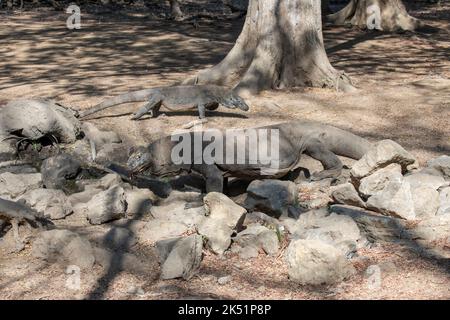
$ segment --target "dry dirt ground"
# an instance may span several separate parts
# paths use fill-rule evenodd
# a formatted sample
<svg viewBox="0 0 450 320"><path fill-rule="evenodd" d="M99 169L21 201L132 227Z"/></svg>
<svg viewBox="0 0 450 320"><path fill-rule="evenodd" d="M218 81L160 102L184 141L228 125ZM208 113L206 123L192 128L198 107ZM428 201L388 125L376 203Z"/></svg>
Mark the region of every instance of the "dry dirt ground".
<svg viewBox="0 0 450 320"><path fill-rule="evenodd" d="M112 95L142 88L172 84L220 61L233 45L242 25L242 20L198 20L196 24L161 20L141 11L101 14L82 14L82 30L69 31L64 24L68 14L51 10L1 12L0 47L0 101L32 96L51 97L62 103L75 108L87 108ZM394 139L415 155L422 165L432 157L450 153L450 4L426 7L410 6L410 13L437 28L438 32L389 34L324 26L325 43L332 65L349 74L360 91L348 95L328 89L298 89L286 91L269 91L251 99L251 112L244 113L225 110L210 115L208 127L248 127L295 119L312 119L339 126L373 140ZM164 282L128 273L106 274L99 268L82 276L81 290L73 291L64 286L67 279L64 268L56 265L45 266L31 259L29 247L19 255L0 254L0 299L69 299L74 298L149 299L202 297L241 299L267 298L272 299L431 299L450 299L450 269L406 251L395 245L380 245L373 249L358 253L367 258L354 261L359 272L357 276L336 286L314 288L298 286L288 281L282 253L276 258L261 257L244 262L235 257L219 258L206 252L199 276L188 282L175 280ZM132 144L141 144L167 133L196 118L196 113L177 113L165 112L166 116L134 122L128 118L137 105L125 105L97 114L92 120L98 127L112 129ZM383 265L381 287L372 290L363 272L372 264ZM128 293L130 286L143 286L144 296ZM231 275L232 281L222 286L217 283L217 277Z"/></svg>

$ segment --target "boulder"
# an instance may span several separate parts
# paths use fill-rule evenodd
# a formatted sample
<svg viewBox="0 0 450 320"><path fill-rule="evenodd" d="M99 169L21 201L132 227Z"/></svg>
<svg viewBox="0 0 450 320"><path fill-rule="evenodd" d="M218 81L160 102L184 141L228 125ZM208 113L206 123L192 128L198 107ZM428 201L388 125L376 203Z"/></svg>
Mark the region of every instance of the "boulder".
<svg viewBox="0 0 450 320"><path fill-rule="evenodd" d="M428 168L433 169L440 173L445 180L450 181L450 156L446 155L444 155L439 157L432 160L428 161L427 166Z"/></svg>
<svg viewBox="0 0 450 320"><path fill-rule="evenodd" d="M117 219L125 217L126 207L126 202L124 189L120 186L116 185L105 191L100 192L93 196L91 200L85 204L83 210L87 217L90 223L96 225L111 221Z"/></svg>
<svg viewBox="0 0 450 320"><path fill-rule="evenodd" d="M10 161L16 159L17 155L17 153L16 149L11 141L5 140L6 138L7 140L7 136L2 136L0 131L0 162L6 161Z"/></svg>
<svg viewBox="0 0 450 320"><path fill-rule="evenodd" d="M450 241L450 215L445 214L443 215L439 215L426 220L420 222L409 231L410 238L418 239L422 239L428 241L446 240L447 242Z"/></svg>
<svg viewBox="0 0 450 320"><path fill-rule="evenodd" d="M351 183L346 183L335 186L331 189L332 191L332 196L335 201L336 202L342 204L355 205L353 206L365 207L365 204L363 200L359 197L358 193L354 187Z"/></svg>
<svg viewBox="0 0 450 320"><path fill-rule="evenodd" d="M9 135L20 131L20 136L35 140L39 139L46 135L51 135L58 139L59 142L66 143L74 143L81 133L81 125L78 119L75 119L74 112L52 101L44 99L21 99L9 102L5 107L1 108L0 112L0 135Z"/></svg>
<svg viewBox="0 0 450 320"><path fill-rule="evenodd" d="M439 193L435 188L425 184L423 185L417 185L411 188L411 192L413 201L415 215L415 219L427 219L435 216L438 210L440 204Z"/></svg>
<svg viewBox="0 0 450 320"><path fill-rule="evenodd" d="M81 170L81 164L76 160L67 154L61 154L48 158L42 162L41 171L43 183L46 188L56 189L60 189L65 188L68 182L67 180L71 180L75 179L78 174Z"/></svg>
<svg viewBox="0 0 450 320"><path fill-rule="evenodd" d="M34 257L50 262L56 262L63 263L67 265L75 265L82 269L89 269L93 267L95 260L93 250L88 240L81 237L76 233L66 230L51 230L40 233L38 237L33 244L32 253Z"/></svg>
<svg viewBox="0 0 450 320"><path fill-rule="evenodd" d="M360 180L359 191L363 196L367 198L377 193L382 191L390 182L400 182L403 180L401 164L393 163L383 168L378 170L372 174Z"/></svg>
<svg viewBox="0 0 450 320"><path fill-rule="evenodd" d="M290 279L303 285L312 285L335 284L348 278L354 274L355 270L351 264L344 258L339 250L332 246L319 240L308 240L298 239L291 242L286 251L286 260L288 267L288 273Z"/></svg>
<svg viewBox="0 0 450 320"><path fill-rule="evenodd" d="M163 252L169 252L161 267L161 279L167 279L182 278L186 280L190 279L198 272L202 258L203 241L201 236L197 235L193 235L179 239L169 244L172 248L163 250Z"/></svg>
<svg viewBox="0 0 450 320"><path fill-rule="evenodd" d="M127 205L126 211L128 215L132 217L141 216L150 213L151 208L153 203L158 199L151 190L145 189L136 188L130 187L132 188L125 189L125 197Z"/></svg>
<svg viewBox="0 0 450 320"><path fill-rule="evenodd" d="M151 208L151 215L156 219L181 223L185 225L190 228L198 226L203 219L205 215L205 209L203 205L199 207L187 208L187 202L181 201L176 201L169 204L159 206L155 206Z"/></svg>
<svg viewBox="0 0 450 320"><path fill-rule="evenodd" d="M372 242L378 241L391 242L407 237L406 221L396 218L386 216L382 216L374 212L356 207L341 205L332 205L329 211L342 215L346 215L352 218L357 224L360 230L367 239Z"/></svg>
<svg viewBox="0 0 450 320"><path fill-rule="evenodd" d="M440 200L439 208L437 214L437 215L450 214L450 187L448 187L443 189L442 189L439 196Z"/></svg>
<svg viewBox="0 0 450 320"><path fill-rule="evenodd" d="M245 258L256 257L261 249L268 255L274 255L278 253L279 247L279 242L277 234L273 231L263 226L256 224L249 226L244 230L238 233L233 239L233 251L240 254L241 258ZM250 251L253 254L249 254Z"/></svg>
<svg viewBox="0 0 450 320"><path fill-rule="evenodd" d="M362 239L359 228L353 219L347 216L335 214L325 215L320 211L311 211L301 215L294 228L291 230L294 238L306 239L309 240L319 240L334 246L340 250L345 256L352 252L354 252L360 244Z"/></svg>
<svg viewBox="0 0 450 320"><path fill-rule="evenodd" d="M419 172L418 173L414 173L406 176L405 175L404 180L410 184L412 188L415 188L422 187L426 186L434 190L438 190L439 188L444 186L448 186L448 182L445 181L443 177L425 173Z"/></svg>
<svg viewBox="0 0 450 320"><path fill-rule="evenodd" d="M229 247L231 243L231 235L240 229L245 218L246 210L242 207L234 203L233 201L223 194L215 192L211 192L204 197L204 202L207 216L204 217L202 222L198 225L198 232L207 238L210 249L217 254L223 254Z"/></svg>
<svg viewBox="0 0 450 320"><path fill-rule="evenodd" d="M247 197L244 206L249 210L258 210L278 218L283 214L287 214L288 206L296 204L297 192L297 188L294 182L289 181L273 180L270 179L266 180L255 180L251 182L247 189Z"/></svg>
<svg viewBox="0 0 450 320"><path fill-rule="evenodd" d="M39 189L30 190L19 198L25 200L26 203L37 211L43 214L44 216L53 220L63 219L74 211L71 204L67 197L62 190L46 189L41 188Z"/></svg>
<svg viewBox="0 0 450 320"><path fill-rule="evenodd" d="M0 195L2 198L11 199L15 198L25 193L30 190L36 189L42 187L42 177L40 173L26 174L15 174L7 172L0 174Z"/></svg>
<svg viewBox="0 0 450 320"><path fill-rule="evenodd" d="M367 202L367 208L379 212L383 214L392 216L394 217L412 220L416 218L414 203L411 191L411 187L409 183L405 182L392 181L380 192L370 197Z"/></svg>
<svg viewBox="0 0 450 320"><path fill-rule="evenodd" d="M162 240L177 237L182 235L191 230L184 224L180 222L163 220L159 219L154 219L145 223L143 227L138 230L137 235L140 241L152 243Z"/></svg>
<svg viewBox="0 0 450 320"><path fill-rule="evenodd" d="M334 201L331 196L331 185L332 179L324 179L324 180L309 182L303 182L298 185L298 195L297 204L299 208L305 211L313 210L322 208L327 206Z"/></svg>
<svg viewBox="0 0 450 320"><path fill-rule="evenodd" d="M352 166L351 176L356 179L361 179L371 174L377 170L385 167L393 163L400 164L403 172L406 172L409 165L415 163L416 159L398 144L391 140L382 140L374 145L363 157Z"/></svg>

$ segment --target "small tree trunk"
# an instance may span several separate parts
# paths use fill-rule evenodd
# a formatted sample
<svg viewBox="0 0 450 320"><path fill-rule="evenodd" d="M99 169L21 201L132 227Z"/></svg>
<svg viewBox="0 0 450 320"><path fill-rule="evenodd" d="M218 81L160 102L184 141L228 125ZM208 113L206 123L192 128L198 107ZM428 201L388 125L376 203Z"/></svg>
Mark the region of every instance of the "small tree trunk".
<svg viewBox="0 0 450 320"><path fill-rule="evenodd" d="M336 71L330 64L323 45L320 1L316 0L250 0L245 23L242 31L234 46L222 62L212 68L200 72L196 77L184 83L213 84L235 86L238 92L246 91L253 93L272 88L283 88L299 86L331 87L346 91L354 89L345 73Z"/></svg>
<svg viewBox="0 0 450 320"><path fill-rule="evenodd" d="M407 12L405 7L401 0L351 0L349 4L340 11L336 13L327 16L327 20L339 25L348 24L364 28L376 29L386 31L408 30L412 31L421 26L421 24L419 20L410 16Z"/></svg>
<svg viewBox="0 0 450 320"><path fill-rule="evenodd" d="M181 19L183 16L178 0L169 0L171 13L171 17L176 20L179 19Z"/></svg>

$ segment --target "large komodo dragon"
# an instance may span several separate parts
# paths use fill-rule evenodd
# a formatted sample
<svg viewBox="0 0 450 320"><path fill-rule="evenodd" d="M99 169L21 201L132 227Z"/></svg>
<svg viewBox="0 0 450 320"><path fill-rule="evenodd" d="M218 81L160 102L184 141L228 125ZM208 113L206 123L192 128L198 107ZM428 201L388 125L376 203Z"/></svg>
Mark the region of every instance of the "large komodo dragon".
<svg viewBox="0 0 450 320"><path fill-rule="evenodd" d="M223 140L223 159L229 157L232 161L207 161L202 157L195 156L195 132L187 132L185 137L190 138L191 154L185 159L197 159L197 163L192 164L187 161L177 165L173 160L172 150L174 150L184 158L184 154L178 151L180 144L169 136L160 139L146 147L141 147L130 156L127 164L132 173L142 172L146 174L158 176L168 176L191 171L197 172L205 177L207 192L215 191L222 192L227 177L233 177L250 179L267 178L281 178L297 168L302 154L304 153L321 162L325 170L312 174L312 179L317 180L329 177L339 177L343 166L337 155L359 159L367 152L371 145L366 139L332 126L306 121L294 121L256 128L238 130L234 133L245 139L250 136L254 136L255 132L267 132L267 138L257 140L257 145L246 143L244 153L229 151L239 146L236 138L230 138L229 132L217 131L218 138ZM269 162L265 159L258 157L257 161L250 161L249 155L254 156L259 148L264 148L264 143L268 144L268 150L271 150L272 143L276 143L275 136L270 132L279 132L279 150L267 158L278 161ZM211 140L201 143L203 152L211 150Z"/></svg>
<svg viewBox="0 0 450 320"><path fill-rule="evenodd" d="M246 111L250 108L243 99L230 89L225 87L212 85L194 85L192 86L177 86L161 87L149 89L126 93L106 100L99 104L87 110L80 112L79 115L82 118L110 107L126 103L148 101L132 117L133 121L139 119L144 115L149 113L151 117L156 117L161 106L163 106L171 111L181 111L198 109L200 120L194 121L186 125L185 128L189 128L197 124L206 122L206 110L216 110L221 105L225 107L233 109L237 108Z"/></svg>
<svg viewBox="0 0 450 320"><path fill-rule="evenodd" d="M41 228L45 226L51 225L51 222L42 217L38 212L32 209L23 203L19 202L16 202L0 198L0 219L5 221L11 223L13 232L14 239L16 243L16 251L21 251L24 247L23 243L19 236L19 223L26 222L29 226Z"/></svg>

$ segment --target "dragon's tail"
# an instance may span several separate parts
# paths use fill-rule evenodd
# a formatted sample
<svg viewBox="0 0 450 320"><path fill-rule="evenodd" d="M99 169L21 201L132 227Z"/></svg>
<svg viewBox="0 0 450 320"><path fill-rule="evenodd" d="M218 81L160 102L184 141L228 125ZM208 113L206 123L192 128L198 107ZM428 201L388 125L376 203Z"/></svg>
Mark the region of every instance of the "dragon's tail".
<svg viewBox="0 0 450 320"><path fill-rule="evenodd" d="M83 118L94 113L101 111L107 108L125 103L144 101L149 98L149 96L153 93L153 89L148 89L132 92L127 93L108 99L97 105L84 111L79 112L79 118Z"/></svg>

